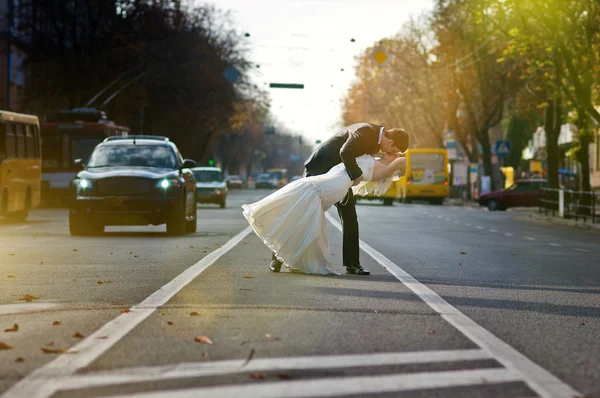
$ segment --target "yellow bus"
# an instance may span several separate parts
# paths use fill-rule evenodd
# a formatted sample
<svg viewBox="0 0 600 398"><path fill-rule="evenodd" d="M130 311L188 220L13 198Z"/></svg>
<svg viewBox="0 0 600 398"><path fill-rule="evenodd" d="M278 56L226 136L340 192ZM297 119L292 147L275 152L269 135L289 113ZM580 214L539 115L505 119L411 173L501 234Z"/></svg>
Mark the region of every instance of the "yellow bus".
<svg viewBox="0 0 600 398"><path fill-rule="evenodd" d="M374 193L370 193L364 196L356 195L356 200L382 200L383 206L392 206L394 201L401 199L401 193L402 181L404 180L404 176L402 178L393 182L385 193L379 196L375 195Z"/></svg>
<svg viewBox="0 0 600 398"><path fill-rule="evenodd" d="M284 186L288 183L287 174L287 170L283 168L271 168L266 171L273 179L277 179L278 183L278 188L280 188Z"/></svg>
<svg viewBox="0 0 600 398"><path fill-rule="evenodd" d="M37 116L21 114L5 111L0 111L0 216L13 221L23 221L29 216L29 210L38 206L40 201L41 179L41 145L39 131L39 122Z"/></svg>
<svg viewBox="0 0 600 398"><path fill-rule="evenodd" d="M400 180L401 186L401 198L405 203L409 203L415 200L421 200L428 201L432 204L442 204L450 192L449 183L448 156L446 149L410 149L406 151L407 167L405 177Z"/></svg>

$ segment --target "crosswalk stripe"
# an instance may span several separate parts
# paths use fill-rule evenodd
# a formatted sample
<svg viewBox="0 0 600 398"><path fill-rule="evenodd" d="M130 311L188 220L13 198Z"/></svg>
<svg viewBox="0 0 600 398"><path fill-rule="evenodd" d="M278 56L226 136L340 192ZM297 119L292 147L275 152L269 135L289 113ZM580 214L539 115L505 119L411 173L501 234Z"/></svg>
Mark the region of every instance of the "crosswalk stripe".
<svg viewBox="0 0 600 398"><path fill-rule="evenodd" d="M414 373L398 375L385 375L350 377L338 377L332 378L303 380L214 387L203 387L133 394L127 396L139 398L156 398L160 397L179 398L194 398L198 397L212 398L249 397L274 398L329 397L349 395L382 393L465 386L488 385L492 383L503 383L519 381L518 375L506 369L475 369L470 370Z"/></svg>
<svg viewBox="0 0 600 398"><path fill-rule="evenodd" d="M317 370L321 369L365 367L432 363L493 359L490 354L480 349L468 349L464 350L451 350L369 354L351 355L270 358L255 359L246 364L246 360L234 360L203 362L150 367L137 367L101 372L97 372L85 375L74 375L60 382L60 390L71 390L122 384L208 376L269 371L274 370Z"/></svg>

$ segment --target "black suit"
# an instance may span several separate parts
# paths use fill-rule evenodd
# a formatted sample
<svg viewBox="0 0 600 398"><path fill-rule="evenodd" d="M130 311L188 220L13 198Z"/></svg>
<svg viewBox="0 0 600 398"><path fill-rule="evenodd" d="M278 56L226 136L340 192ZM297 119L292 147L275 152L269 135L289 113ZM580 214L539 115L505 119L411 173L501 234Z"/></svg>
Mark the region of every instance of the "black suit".
<svg viewBox="0 0 600 398"><path fill-rule="evenodd" d="M358 178L363 174L356 162L357 157L367 154L374 154L380 151L379 137L381 126L368 123L357 123L344 128L317 147L305 163L307 176L313 176L327 173L330 169L342 161L352 181ZM354 197L350 188L345 199L335 205L342 222L343 234L343 267L359 267L359 231Z"/></svg>

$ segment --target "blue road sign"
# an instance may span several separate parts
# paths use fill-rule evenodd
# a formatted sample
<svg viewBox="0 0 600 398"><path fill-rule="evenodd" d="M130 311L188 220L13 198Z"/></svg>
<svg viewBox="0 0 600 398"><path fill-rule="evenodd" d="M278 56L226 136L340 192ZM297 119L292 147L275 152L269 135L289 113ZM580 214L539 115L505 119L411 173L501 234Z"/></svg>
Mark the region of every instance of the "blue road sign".
<svg viewBox="0 0 600 398"><path fill-rule="evenodd" d="M502 157L509 155L511 151L511 143L510 141L502 140L498 140L497 142L496 140L495 150L496 154L499 158Z"/></svg>

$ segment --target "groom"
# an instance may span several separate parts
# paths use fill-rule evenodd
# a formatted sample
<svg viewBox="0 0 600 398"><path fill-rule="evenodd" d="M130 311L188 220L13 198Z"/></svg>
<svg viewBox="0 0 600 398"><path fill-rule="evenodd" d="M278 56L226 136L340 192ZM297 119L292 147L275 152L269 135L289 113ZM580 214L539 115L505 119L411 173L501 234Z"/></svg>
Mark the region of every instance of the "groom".
<svg viewBox="0 0 600 398"><path fill-rule="evenodd" d="M396 157L398 152L405 152L408 147L409 137L405 130L400 128L386 129L381 126L369 123L356 123L344 128L317 147L305 163L306 175L311 176L325 174L333 167L341 162L343 162L351 180L356 184L360 183L363 179L361 169L357 166L356 158L366 154L373 155L381 151L385 153L382 162L389 163ZM359 230L354 197L350 188L343 201L335 204L342 222L343 234L343 264L346 268L346 274L369 275L371 274L361 266L359 260ZM269 269L274 272L279 272L282 264L273 254Z"/></svg>

